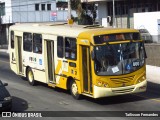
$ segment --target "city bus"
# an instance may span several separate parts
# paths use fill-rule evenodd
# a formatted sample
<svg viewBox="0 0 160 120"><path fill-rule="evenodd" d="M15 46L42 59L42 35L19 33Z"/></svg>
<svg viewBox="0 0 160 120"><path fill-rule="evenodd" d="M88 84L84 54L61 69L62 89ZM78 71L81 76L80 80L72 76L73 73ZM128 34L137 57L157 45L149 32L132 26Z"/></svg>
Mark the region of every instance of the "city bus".
<svg viewBox="0 0 160 120"><path fill-rule="evenodd" d="M61 88L70 91L72 96L76 99L79 99L83 95L88 97L97 98L120 95L142 92L146 91L147 84L146 77L146 54L144 45L144 41L142 40L138 30L133 29L111 28L107 28L96 25L85 26L81 25L74 25L46 23L41 24L31 23L25 24L17 24L10 27L9 34L9 43L10 65L11 69L18 75L26 77L30 85L34 86L37 82L41 82L46 84L51 87Z"/></svg>

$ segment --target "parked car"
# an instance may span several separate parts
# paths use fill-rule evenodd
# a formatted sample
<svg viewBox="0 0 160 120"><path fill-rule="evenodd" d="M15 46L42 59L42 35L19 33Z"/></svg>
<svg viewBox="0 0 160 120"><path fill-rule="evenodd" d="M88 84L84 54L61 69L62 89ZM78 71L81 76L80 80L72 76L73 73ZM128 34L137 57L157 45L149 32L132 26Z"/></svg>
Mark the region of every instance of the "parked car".
<svg viewBox="0 0 160 120"><path fill-rule="evenodd" d="M148 31L147 29L139 29L139 31L143 40L146 42L144 43L152 43L153 42L152 37Z"/></svg>
<svg viewBox="0 0 160 120"><path fill-rule="evenodd" d="M10 111L12 107L12 98L10 94L6 88L5 86L8 86L8 83L2 83L1 79L0 82L0 112L6 111Z"/></svg>

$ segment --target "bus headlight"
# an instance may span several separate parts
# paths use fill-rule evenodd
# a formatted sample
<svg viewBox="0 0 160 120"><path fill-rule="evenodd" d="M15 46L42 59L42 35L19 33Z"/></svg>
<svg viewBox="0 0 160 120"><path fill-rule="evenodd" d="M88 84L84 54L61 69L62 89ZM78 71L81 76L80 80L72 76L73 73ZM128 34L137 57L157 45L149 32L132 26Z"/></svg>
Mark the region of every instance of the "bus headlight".
<svg viewBox="0 0 160 120"><path fill-rule="evenodd" d="M102 82L98 81L97 84L97 85L101 87L102 86Z"/></svg>
<svg viewBox="0 0 160 120"><path fill-rule="evenodd" d="M146 81L146 77L144 76L143 76L139 79L138 79L137 83L140 83L144 81L145 79Z"/></svg>
<svg viewBox="0 0 160 120"><path fill-rule="evenodd" d="M108 83L103 82L99 81L97 82L97 86L102 87L109 88L109 87Z"/></svg>

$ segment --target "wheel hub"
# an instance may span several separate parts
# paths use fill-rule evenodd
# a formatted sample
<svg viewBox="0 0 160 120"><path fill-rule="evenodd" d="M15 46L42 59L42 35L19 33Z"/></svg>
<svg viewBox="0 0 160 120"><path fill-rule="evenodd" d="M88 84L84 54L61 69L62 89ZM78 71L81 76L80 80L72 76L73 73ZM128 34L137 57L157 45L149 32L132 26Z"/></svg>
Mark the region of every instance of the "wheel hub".
<svg viewBox="0 0 160 120"><path fill-rule="evenodd" d="M72 86L72 92L75 96L76 95L78 91L76 83L73 83Z"/></svg>
<svg viewBox="0 0 160 120"><path fill-rule="evenodd" d="M33 75L31 71L30 71L28 75L29 81L32 82L33 80Z"/></svg>

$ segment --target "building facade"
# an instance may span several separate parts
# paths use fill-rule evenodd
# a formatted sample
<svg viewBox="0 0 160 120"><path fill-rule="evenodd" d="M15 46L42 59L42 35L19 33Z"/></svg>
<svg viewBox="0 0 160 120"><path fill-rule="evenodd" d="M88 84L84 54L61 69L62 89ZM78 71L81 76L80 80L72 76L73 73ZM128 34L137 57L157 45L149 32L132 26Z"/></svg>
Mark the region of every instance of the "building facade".
<svg viewBox="0 0 160 120"><path fill-rule="evenodd" d="M67 0L0 0L0 45L2 44L6 44L7 42L8 32L9 26L16 23L41 22L48 22L65 21L66 23L68 16L68 9L66 9L66 6L63 6L67 4ZM74 16L76 15L75 11L71 11ZM61 3L59 4L61 5L57 4L57 3ZM62 3L64 3L64 4L60 4ZM58 5L58 8L57 6Z"/></svg>
<svg viewBox="0 0 160 120"><path fill-rule="evenodd" d="M134 26L134 19L133 17L134 13L147 12L151 12L160 11L160 0L114 0L115 16L115 23L116 27L129 28L133 28ZM113 20L113 0L80 0L83 2L87 2L89 3L94 2L98 4L98 20L100 24L102 24L102 20L103 18L107 18L109 15L112 18L110 23L112 26Z"/></svg>
<svg viewBox="0 0 160 120"><path fill-rule="evenodd" d="M59 1L55 0L0 0L0 11L2 11L0 15L1 17L1 24L11 23L24 22L41 22L58 21L65 21L67 20L67 16L68 12L66 9L57 9L56 4Z"/></svg>

